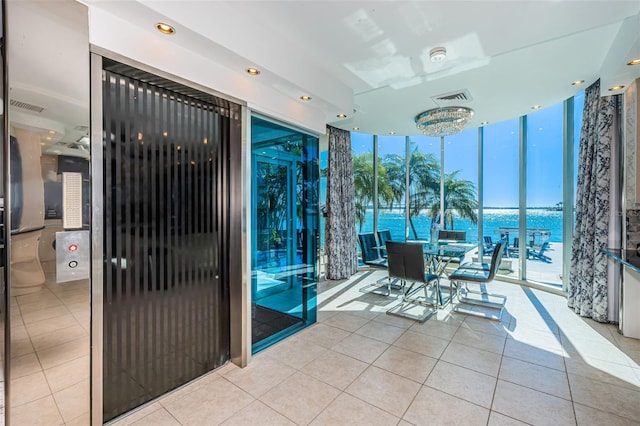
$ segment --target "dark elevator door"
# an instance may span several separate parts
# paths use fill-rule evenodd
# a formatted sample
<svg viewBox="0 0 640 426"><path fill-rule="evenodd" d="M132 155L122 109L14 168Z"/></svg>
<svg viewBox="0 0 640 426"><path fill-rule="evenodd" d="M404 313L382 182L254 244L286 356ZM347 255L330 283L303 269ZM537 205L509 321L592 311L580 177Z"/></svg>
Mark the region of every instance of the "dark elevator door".
<svg viewBox="0 0 640 426"><path fill-rule="evenodd" d="M225 243L229 242L228 211L228 151L233 104L179 85L106 59L103 74L104 174L104 360L103 364L104 394L104 421L114 418L225 363L229 358L229 292Z"/></svg>

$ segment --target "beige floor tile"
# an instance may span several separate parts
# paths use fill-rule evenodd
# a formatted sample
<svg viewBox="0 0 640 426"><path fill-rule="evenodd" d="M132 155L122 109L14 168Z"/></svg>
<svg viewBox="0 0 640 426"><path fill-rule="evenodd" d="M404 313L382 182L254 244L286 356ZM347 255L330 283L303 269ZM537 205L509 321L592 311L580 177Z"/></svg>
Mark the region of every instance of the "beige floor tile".
<svg viewBox="0 0 640 426"><path fill-rule="evenodd" d="M493 377L449 363L443 361L439 361L427 379L425 385L444 392L483 407L490 408L497 379Z"/></svg>
<svg viewBox="0 0 640 426"><path fill-rule="evenodd" d="M23 321L27 324L45 320L49 320L57 317L69 314L69 310L63 305L59 305L40 309L22 313Z"/></svg>
<svg viewBox="0 0 640 426"><path fill-rule="evenodd" d="M562 352L563 348L563 344L560 337L548 331L534 330L527 327L516 327L516 329L509 333L508 339L512 339L516 341L540 348L549 349L553 350L555 352Z"/></svg>
<svg viewBox="0 0 640 426"><path fill-rule="evenodd" d="M449 342L448 340L441 339L437 337L429 336L424 334L407 331L399 338L392 345L412 351L434 358L439 358L444 351Z"/></svg>
<svg viewBox="0 0 640 426"><path fill-rule="evenodd" d="M572 396L574 402L631 419L640 419L640 390L635 390L613 385L573 374L569 374L569 380Z"/></svg>
<svg viewBox="0 0 640 426"><path fill-rule="evenodd" d="M225 426L256 426L260 425L279 426L296 426L293 422L288 419L258 400L254 401L222 423Z"/></svg>
<svg viewBox="0 0 640 426"><path fill-rule="evenodd" d="M628 426L640 424L640 419L631 419L617 416L617 415L579 404L575 403L574 407L577 423L578 426L600 426L604 425L611 426Z"/></svg>
<svg viewBox="0 0 640 426"><path fill-rule="evenodd" d="M324 321L324 324L338 328L349 332L353 332L369 322L369 319L347 313L340 312L332 316Z"/></svg>
<svg viewBox="0 0 640 426"><path fill-rule="evenodd" d="M244 368L234 370L223 376L244 391L257 398L280 383L293 374L297 370L261 353L260 355L254 358L250 364Z"/></svg>
<svg viewBox="0 0 640 426"><path fill-rule="evenodd" d="M178 395L179 397L161 399L160 403L182 426L198 426L219 424L241 410L254 401L253 397L225 379L219 379L200 387L195 391Z"/></svg>
<svg viewBox="0 0 640 426"><path fill-rule="evenodd" d="M16 341L29 338L29 334L28 334L25 326L23 325L16 326L12 324L11 327L11 337L12 341Z"/></svg>
<svg viewBox="0 0 640 426"><path fill-rule="evenodd" d="M493 402L492 410L527 423L539 425L548 425L552 426L561 425L575 424L573 409L571 402L563 399L525 387L500 380L498 381Z"/></svg>
<svg viewBox="0 0 640 426"><path fill-rule="evenodd" d="M11 424L17 425L34 426L51 426L64 425L64 422L59 412L56 404L52 396L48 396L23 405L11 408Z"/></svg>
<svg viewBox="0 0 640 426"><path fill-rule="evenodd" d="M80 357L89 355L90 349L89 337L84 337L60 345L37 351L38 357L42 366L45 370L71 361Z"/></svg>
<svg viewBox="0 0 640 426"><path fill-rule="evenodd" d="M461 329L465 329L482 332L487 334L491 334L504 337L508 335L509 331L505 324L501 322L495 321L488 321L485 319L472 317L468 316L460 326Z"/></svg>
<svg viewBox="0 0 640 426"><path fill-rule="evenodd" d="M416 322L413 320L384 313L381 313L372 320L379 322L398 327L407 329L412 326ZM395 300L390 307L396 304Z"/></svg>
<svg viewBox="0 0 640 426"><path fill-rule="evenodd" d="M334 400L340 392L339 390L303 373L298 372L262 396L260 400L270 407L294 422L298 424L307 424L312 420Z"/></svg>
<svg viewBox="0 0 640 426"><path fill-rule="evenodd" d="M453 325L438 321L432 319L422 323L417 322L409 328L410 331L427 335L440 338L446 340L451 340L455 334L458 329L459 325Z"/></svg>
<svg viewBox="0 0 640 426"><path fill-rule="evenodd" d="M474 404L464 401L440 391L424 386L423 385L416 397L411 404L403 417L403 419L415 425L445 425L486 426L489 415L489 410Z"/></svg>
<svg viewBox="0 0 640 426"><path fill-rule="evenodd" d="M317 322L322 323L332 316L338 313L338 311L325 309L319 309L317 313Z"/></svg>
<svg viewBox="0 0 640 426"><path fill-rule="evenodd" d="M132 423L131 422L131 426L180 426L180 424L165 408L161 408L148 415Z"/></svg>
<svg viewBox="0 0 640 426"><path fill-rule="evenodd" d="M308 363L323 356L327 350L326 348L298 339L295 336L284 341L280 342L264 351L264 355L282 362L295 369L299 369Z"/></svg>
<svg viewBox="0 0 640 426"><path fill-rule="evenodd" d="M555 369L561 371L565 371L565 358L568 356L563 353L555 352L550 349L539 348L510 339L508 339L505 346L504 356L505 356L540 365Z"/></svg>
<svg viewBox="0 0 640 426"><path fill-rule="evenodd" d="M90 356L84 356L68 362L51 368L44 371L47 380L52 392L57 392L69 387L89 378L90 374Z"/></svg>
<svg viewBox="0 0 640 426"><path fill-rule="evenodd" d="M356 397L390 413L398 417L401 417L417 393L421 386L419 383L410 380L374 366L371 366L355 381L346 389L346 392Z"/></svg>
<svg viewBox="0 0 640 426"><path fill-rule="evenodd" d="M90 408L90 384L88 379L53 394L55 400L64 420L69 421L85 414L89 412Z"/></svg>
<svg viewBox="0 0 640 426"><path fill-rule="evenodd" d="M164 409L162 405L158 402L152 402L152 403L136 409L122 416L116 421L113 424L113 426L128 426L137 421L149 415L158 410Z"/></svg>
<svg viewBox="0 0 640 426"><path fill-rule="evenodd" d="M83 415L69 421L65 423L65 426L86 426L91 424L90 421L90 415L91 414L87 413Z"/></svg>
<svg viewBox="0 0 640 426"><path fill-rule="evenodd" d="M463 328L461 326L452 340L452 342L458 343L495 353L501 355L504 349L506 337L493 334L489 334L479 331Z"/></svg>
<svg viewBox="0 0 640 426"><path fill-rule="evenodd" d="M52 297L42 299L38 301L33 301L30 303L24 303L18 302L20 312L24 315L28 314L35 311L39 311L43 309L55 307L64 305L56 296L50 296Z"/></svg>
<svg viewBox="0 0 640 426"><path fill-rule="evenodd" d="M351 357L334 351L329 350L321 357L312 361L302 369L303 372L321 381L339 389L343 390L353 382L370 364L363 362Z"/></svg>
<svg viewBox="0 0 640 426"><path fill-rule="evenodd" d="M355 333L363 336L384 342L390 344L392 343L405 332L404 328L394 326L374 321L370 321L355 331Z"/></svg>
<svg viewBox="0 0 640 426"><path fill-rule="evenodd" d="M332 350L352 357L367 363L371 363L390 346L386 343L364 337L356 334L352 334L339 342L332 347Z"/></svg>
<svg viewBox="0 0 640 426"><path fill-rule="evenodd" d="M397 347L391 345L374 363L375 366L399 375L422 384L425 380L435 365L438 360L421 354Z"/></svg>
<svg viewBox="0 0 640 426"><path fill-rule="evenodd" d="M77 324L58 330L53 333L51 333L35 336L31 338L34 348L39 351L78 339L82 337L89 337L87 331Z"/></svg>
<svg viewBox="0 0 640 426"><path fill-rule="evenodd" d="M33 374L15 379L11 381L11 402L13 407L15 407L43 398L51 394L43 372L38 372Z"/></svg>
<svg viewBox="0 0 640 426"><path fill-rule="evenodd" d="M497 377L502 357L495 353L452 342L448 346L442 355L441 360L495 377Z"/></svg>
<svg viewBox="0 0 640 426"><path fill-rule="evenodd" d="M359 316L368 319L374 319L380 315L380 314L385 312L385 308L380 308L376 305L366 303L358 302L353 302L348 305L348 312L353 315Z"/></svg>
<svg viewBox="0 0 640 426"><path fill-rule="evenodd" d="M50 334L56 332L61 329L75 325L77 325L77 320L71 313L56 317L52 319L40 321L28 324L26 326L28 332L31 337L38 336L44 334Z"/></svg>
<svg viewBox="0 0 640 426"><path fill-rule="evenodd" d="M568 381L566 373L534 364L504 356L500 370L499 378L506 381L514 383L543 392L569 400L571 399Z"/></svg>
<svg viewBox="0 0 640 426"><path fill-rule="evenodd" d="M640 379L635 373L634 368L620 364L593 358L574 358L572 357L565 360L567 373L574 374L612 384L635 390L640 390Z"/></svg>
<svg viewBox="0 0 640 426"><path fill-rule="evenodd" d="M36 373L42 370L41 366L34 352L29 354L17 357L12 358L11 365L11 378L17 378Z"/></svg>
<svg viewBox="0 0 640 426"><path fill-rule="evenodd" d="M26 338L17 339L12 336L11 347L11 358L20 357L34 352L34 348L31 341L28 337Z"/></svg>
<svg viewBox="0 0 640 426"><path fill-rule="evenodd" d="M331 348L331 347L351 334L347 331L323 324L316 324L302 331L297 337L301 340L327 348Z"/></svg>
<svg viewBox="0 0 640 426"><path fill-rule="evenodd" d="M334 426L343 424L369 426L382 426L386 425L393 426L397 425L400 419L361 400L353 397L345 393L341 393L322 413L311 422L311 426Z"/></svg>
<svg viewBox="0 0 640 426"><path fill-rule="evenodd" d="M492 411L490 414L489 419L487 426L524 426L528 424L518 420L511 418L496 412Z"/></svg>
<svg viewBox="0 0 640 426"><path fill-rule="evenodd" d="M610 362L614 362L623 365L629 366L630 358L615 345L603 338L592 338L592 336L573 336L568 339L570 341L564 344L565 349L569 356L576 358L583 358L598 359Z"/></svg>

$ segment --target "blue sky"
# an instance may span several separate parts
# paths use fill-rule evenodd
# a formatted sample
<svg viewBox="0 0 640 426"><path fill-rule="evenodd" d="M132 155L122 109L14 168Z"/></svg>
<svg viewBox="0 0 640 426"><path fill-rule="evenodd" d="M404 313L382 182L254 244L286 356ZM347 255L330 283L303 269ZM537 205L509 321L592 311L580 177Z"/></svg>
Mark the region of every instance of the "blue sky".
<svg viewBox="0 0 640 426"><path fill-rule="evenodd" d="M543 207L554 206L562 200L563 174L563 102L527 115L527 206L532 207ZM518 203L519 157L519 118L488 125L484 128L484 206L489 207L516 207ZM478 150L477 146L478 128L473 128L456 135L445 138L445 173L460 170L459 178L473 181L477 186L478 178ZM379 156L390 153L404 155L405 136L379 136ZM421 152L431 153L440 161L440 139L423 136L412 136L410 141L418 146ZM352 132L351 136L354 155L373 150L373 136ZM575 128L576 140L579 136L583 98L582 93L575 97ZM578 155L576 142L574 158Z"/></svg>

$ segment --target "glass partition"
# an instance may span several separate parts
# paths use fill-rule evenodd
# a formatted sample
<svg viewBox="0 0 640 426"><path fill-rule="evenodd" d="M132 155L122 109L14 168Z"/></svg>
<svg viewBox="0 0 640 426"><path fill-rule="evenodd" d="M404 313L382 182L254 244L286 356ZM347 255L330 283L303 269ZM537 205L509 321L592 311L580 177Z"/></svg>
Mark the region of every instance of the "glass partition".
<svg viewBox="0 0 640 426"><path fill-rule="evenodd" d="M251 120L252 158L252 277L252 349L255 353L307 326L316 321L316 299L319 214L319 183L318 138L265 119L253 116Z"/></svg>
<svg viewBox="0 0 640 426"><path fill-rule="evenodd" d="M8 414L11 425L56 424L90 424L90 318L89 242L91 199L89 180L89 53L87 8L72 0L49 2L26 0L6 3L7 45L10 96L9 119L9 195L5 207L10 216L9 260L10 338L10 357Z"/></svg>
<svg viewBox="0 0 640 426"><path fill-rule="evenodd" d="M484 183L483 190L484 205L482 210L483 218L483 241L487 240L494 243L503 238L509 243L503 257L502 266L497 273L518 278L520 275L517 243L518 231L520 222L518 209L519 197L519 119L514 119L484 127L483 179ZM491 247L485 247L484 254L490 262Z"/></svg>
<svg viewBox="0 0 640 426"><path fill-rule="evenodd" d="M528 280L561 286L562 281L563 223L563 105L560 103L527 115L527 149L526 158L527 166L526 187L527 199L526 236L527 267L526 271Z"/></svg>
<svg viewBox="0 0 640 426"><path fill-rule="evenodd" d="M395 241L403 241L405 237L405 189L406 161L405 136L379 136L377 139L378 165L377 169L378 213L377 231L390 231L391 239Z"/></svg>
<svg viewBox="0 0 640 426"><path fill-rule="evenodd" d="M356 233L374 232L373 214L374 192L374 185L373 160L374 156L373 141L373 136L352 132L351 139L353 154L354 182L356 211Z"/></svg>

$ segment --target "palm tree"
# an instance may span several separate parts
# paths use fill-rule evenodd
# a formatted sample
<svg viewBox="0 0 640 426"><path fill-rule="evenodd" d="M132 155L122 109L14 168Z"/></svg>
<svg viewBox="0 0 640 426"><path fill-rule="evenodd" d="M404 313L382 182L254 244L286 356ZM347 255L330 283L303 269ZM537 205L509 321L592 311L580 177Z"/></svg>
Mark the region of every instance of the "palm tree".
<svg viewBox="0 0 640 426"><path fill-rule="evenodd" d="M477 224L477 198L475 184L470 181L457 179L460 169L449 174L445 174L444 193L445 191L444 204L444 229L454 229L454 213L463 218L469 219L473 224ZM440 196L438 187L437 196L433 201L430 208L430 214L432 222L438 222L440 211Z"/></svg>
<svg viewBox="0 0 640 426"><path fill-rule="evenodd" d="M361 232L364 223L366 219L366 211L368 206L372 205L373 201L374 175L373 177L373 153L369 152L353 156L354 184L356 215L356 220L359 226L359 232ZM386 168L379 162L377 174L378 192L380 198L384 200L390 200L392 195Z"/></svg>

